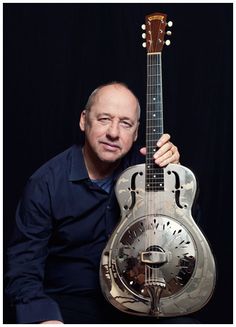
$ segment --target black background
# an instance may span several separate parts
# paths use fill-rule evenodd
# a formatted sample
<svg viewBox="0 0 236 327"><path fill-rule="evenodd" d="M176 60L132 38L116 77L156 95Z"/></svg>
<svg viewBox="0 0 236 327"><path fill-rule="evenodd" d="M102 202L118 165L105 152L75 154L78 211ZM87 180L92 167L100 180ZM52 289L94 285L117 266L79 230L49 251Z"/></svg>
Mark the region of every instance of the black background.
<svg viewBox="0 0 236 327"><path fill-rule="evenodd" d="M232 210L232 166L233 162L232 153L232 33L233 4L207 3L176 3L172 4L136 3L44 4L4 4L4 59L4 193L4 248L9 238L16 206L27 178L43 163L81 138L78 123L79 115L85 104L88 96L94 88L103 83L114 80L122 81L128 84L141 101L143 125L140 130L139 142L144 144L146 75L146 50L142 47L141 28L145 15L155 12L164 12L174 24L172 28L171 46L163 48L163 79L165 131L171 134L172 140L178 147L181 154L181 162L194 172L198 180L200 188L199 202L202 210L201 226L211 245L217 264L217 282L214 294L210 302L196 314L204 323L232 323L232 295L233 291L232 270L232 239L233 233ZM13 322L13 315L5 298L4 323Z"/></svg>

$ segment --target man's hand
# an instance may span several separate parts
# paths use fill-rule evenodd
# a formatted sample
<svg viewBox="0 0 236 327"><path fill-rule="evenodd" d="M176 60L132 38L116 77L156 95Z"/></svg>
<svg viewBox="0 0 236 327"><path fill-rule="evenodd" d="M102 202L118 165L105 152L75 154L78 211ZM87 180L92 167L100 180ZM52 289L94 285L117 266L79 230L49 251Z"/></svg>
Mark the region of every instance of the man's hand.
<svg viewBox="0 0 236 327"><path fill-rule="evenodd" d="M157 145L159 148L157 152L153 156L155 163L161 167L165 166L170 163L179 163L180 153L179 155L178 149L174 144L170 142L170 135L168 134L163 134L159 140L158 139ZM144 155L146 155L146 147L140 149L140 152Z"/></svg>
<svg viewBox="0 0 236 327"><path fill-rule="evenodd" d="M49 320L51 321L46 321L39 323L42 324L63 324L63 322L55 320Z"/></svg>

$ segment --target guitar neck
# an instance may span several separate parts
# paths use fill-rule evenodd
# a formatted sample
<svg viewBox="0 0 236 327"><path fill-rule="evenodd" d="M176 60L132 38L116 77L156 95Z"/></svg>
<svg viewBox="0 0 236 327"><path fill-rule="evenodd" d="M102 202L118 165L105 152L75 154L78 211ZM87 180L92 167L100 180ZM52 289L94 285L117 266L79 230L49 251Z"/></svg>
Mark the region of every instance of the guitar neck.
<svg viewBox="0 0 236 327"><path fill-rule="evenodd" d="M146 126L146 140L148 152L148 157L152 158L153 154L156 150L156 143L163 133L163 110L162 87L162 76L161 57L161 53L157 53L153 54L147 54L147 89Z"/></svg>
<svg viewBox="0 0 236 327"><path fill-rule="evenodd" d="M151 53L147 55L147 92L146 115L146 145L147 149L146 162L146 190L155 191L164 190L164 173L162 168L158 168L154 162L153 157L154 153L157 151L157 147L156 143L163 133L163 108L162 85L162 75L161 56L161 52Z"/></svg>
<svg viewBox="0 0 236 327"><path fill-rule="evenodd" d="M164 42L165 29L167 24L166 21L167 15L165 14L157 12L146 16L146 33L147 61L147 93L146 116L146 145L147 149L146 162L146 166L145 187L146 191L164 191L164 169L157 166L154 161L153 156L157 149L157 142L163 133L163 110L162 87L162 73L161 54Z"/></svg>

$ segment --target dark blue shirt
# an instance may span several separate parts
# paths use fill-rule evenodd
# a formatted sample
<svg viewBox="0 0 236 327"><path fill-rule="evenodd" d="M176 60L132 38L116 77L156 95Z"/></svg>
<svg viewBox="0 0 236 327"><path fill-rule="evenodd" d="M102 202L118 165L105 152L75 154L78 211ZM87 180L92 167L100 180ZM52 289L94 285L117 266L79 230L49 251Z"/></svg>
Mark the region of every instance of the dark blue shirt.
<svg viewBox="0 0 236 327"><path fill-rule="evenodd" d="M113 186L118 176L124 169L142 161L137 151L132 151L122 161L111 180L105 181L105 188L90 180L84 162L81 148L77 144L49 161L33 174L28 181L17 209L15 232L8 250L7 285L7 294L16 307L17 323L31 323L49 320L63 320L57 303L49 296L57 293L74 294L99 288L99 267L101 254L112 231L119 220L120 210L112 187L110 192L105 191L106 187Z"/></svg>

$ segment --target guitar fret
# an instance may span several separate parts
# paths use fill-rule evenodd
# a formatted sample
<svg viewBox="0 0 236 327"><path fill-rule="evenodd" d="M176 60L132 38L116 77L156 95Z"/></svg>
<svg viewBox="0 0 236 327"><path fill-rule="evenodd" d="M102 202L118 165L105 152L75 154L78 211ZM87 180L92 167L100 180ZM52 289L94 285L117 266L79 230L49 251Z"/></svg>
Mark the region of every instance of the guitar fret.
<svg viewBox="0 0 236 327"><path fill-rule="evenodd" d="M152 64L154 63L150 64L148 62L147 67L151 67L152 68L154 66L159 66L160 68L160 65L161 64L157 63Z"/></svg>
<svg viewBox="0 0 236 327"><path fill-rule="evenodd" d="M161 75L154 72L153 74L149 74L148 76L149 78L153 76L158 77L156 76L160 76Z"/></svg>
<svg viewBox="0 0 236 327"><path fill-rule="evenodd" d="M163 182L164 180L164 176L160 175L161 174L158 175L154 173L150 174L149 174L148 178L149 177L153 179L160 181L158 182Z"/></svg>

